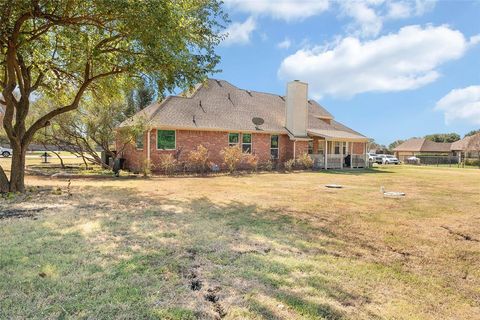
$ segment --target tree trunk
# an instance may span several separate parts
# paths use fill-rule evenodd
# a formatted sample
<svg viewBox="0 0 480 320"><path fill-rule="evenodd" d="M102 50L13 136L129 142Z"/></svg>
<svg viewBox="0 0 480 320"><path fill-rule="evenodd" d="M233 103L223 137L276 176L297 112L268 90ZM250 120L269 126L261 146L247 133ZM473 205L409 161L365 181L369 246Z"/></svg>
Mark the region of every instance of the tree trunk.
<svg viewBox="0 0 480 320"><path fill-rule="evenodd" d="M25 192L25 185L24 181L25 169L25 165L26 147L22 146L19 148L13 148L13 152L11 165L10 188L9 192Z"/></svg>
<svg viewBox="0 0 480 320"><path fill-rule="evenodd" d="M4 193L9 192L10 187L9 184L8 178L5 173L2 167L0 165L0 193Z"/></svg>

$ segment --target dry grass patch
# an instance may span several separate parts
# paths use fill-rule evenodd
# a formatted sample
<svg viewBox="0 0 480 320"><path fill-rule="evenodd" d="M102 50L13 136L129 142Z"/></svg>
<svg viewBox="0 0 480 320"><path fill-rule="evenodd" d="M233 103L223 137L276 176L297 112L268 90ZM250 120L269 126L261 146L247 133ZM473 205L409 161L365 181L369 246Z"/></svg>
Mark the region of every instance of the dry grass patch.
<svg viewBox="0 0 480 320"><path fill-rule="evenodd" d="M40 186L19 201L8 198L0 201L0 211L31 212L26 216L0 219L0 230L3 242L0 251L0 318L71 318L246 319L353 319L392 318L401 319L480 318L480 241L479 227L480 221L480 170L449 168L424 168L401 166L362 171L280 174L274 173L237 177L177 178L73 180L71 197L66 192L67 182L37 177L28 177L29 186ZM385 199L380 193L381 184L390 190L404 191L408 195L403 199ZM345 189L330 190L323 187L327 183L343 184Z"/></svg>

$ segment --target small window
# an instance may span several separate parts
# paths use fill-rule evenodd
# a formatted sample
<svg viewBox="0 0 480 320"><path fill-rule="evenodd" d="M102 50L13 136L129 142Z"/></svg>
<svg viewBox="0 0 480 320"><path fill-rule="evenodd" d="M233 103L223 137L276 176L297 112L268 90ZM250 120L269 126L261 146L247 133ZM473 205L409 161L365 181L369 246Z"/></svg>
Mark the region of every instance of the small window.
<svg viewBox="0 0 480 320"><path fill-rule="evenodd" d="M343 154L345 155L349 152L347 151L348 149L348 142L342 142L343 148Z"/></svg>
<svg viewBox="0 0 480 320"><path fill-rule="evenodd" d="M277 135L272 135L271 138L271 158L274 159L278 159L279 157L279 136Z"/></svg>
<svg viewBox="0 0 480 320"><path fill-rule="evenodd" d="M334 154L340 154L340 142L335 142L334 149L335 147L334 151Z"/></svg>
<svg viewBox="0 0 480 320"><path fill-rule="evenodd" d="M313 154L313 141L308 141L308 154Z"/></svg>
<svg viewBox="0 0 480 320"><path fill-rule="evenodd" d="M252 138L251 134L244 134L246 133L242 134L242 151L245 153L251 153L252 149Z"/></svg>
<svg viewBox="0 0 480 320"><path fill-rule="evenodd" d="M238 145L239 141L239 133L229 133L228 139L230 147Z"/></svg>
<svg viewBox="0 0 480 320"><path fill-rule="evenodd" d="M139 149L143 149L144 147L144 137L143 133L136 136L136 142L135 140L136 146L136 148Z"/></svg>
<svg viewBox="0 0 480 320"><path fill-rule="evenodd" d="M157 149L162 150L174 150L176 147L176 140L175 131L173 130L158 130L157 133Z"/></svg>

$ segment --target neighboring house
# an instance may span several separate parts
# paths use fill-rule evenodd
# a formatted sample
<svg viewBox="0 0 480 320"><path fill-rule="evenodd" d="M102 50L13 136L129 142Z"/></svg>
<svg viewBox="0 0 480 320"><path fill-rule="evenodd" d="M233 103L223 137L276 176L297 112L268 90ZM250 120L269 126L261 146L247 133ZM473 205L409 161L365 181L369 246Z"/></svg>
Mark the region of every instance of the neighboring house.
<svg viewBox="0 0 480 320"><path fill-rule="evenodd" d="M472 151L473 150L468 150L468 143L469 145L471 139L475 137L480 136L480 133L477 133L477 134L470 136L465 137L462 139L451 144L451 150L458 158L459 162L463 161L463 159L468 158L478 158L478 152Z"/></svg>
<svg viewBox="0 0 480 320"><path fill-rule="evenodd" d="M449 156L453 155L450 150L451 146L451 143L443 143L435 142L428 140L424 138L413 138L404 142L393 149L395 156L401 161L405 161L408 157L423 155L423 156L434 155L440 155Z"/></svg>
<svg viewBox="0 0 480 320"><path fill-rule="evenodd" d="M314 100L308 100L308 84L298 81L288 83L286 96L240 89L223 80L208 79L205 83L197 86L193 92L179 96L170 96L159 103L152 104L121 125L125 126L142 117L147 121L149 129L145 135L138 140L136 145L131 145L122 152L121 156L126 159L126 167L132 170L138 170L146 160L150 160L153 165L158 164L161 156L167 154L174 154L180 162L186 161L189 152L201 144L209 150L209 161L223 167L223 160L221 152L225 147L239 145L243 151L257 155L260 164L271 160L282 163L290 159L296 158L305 153L311 154L317 168L336 168L365 166L366 145L368 138L336 121L332 115Z"/></svg>

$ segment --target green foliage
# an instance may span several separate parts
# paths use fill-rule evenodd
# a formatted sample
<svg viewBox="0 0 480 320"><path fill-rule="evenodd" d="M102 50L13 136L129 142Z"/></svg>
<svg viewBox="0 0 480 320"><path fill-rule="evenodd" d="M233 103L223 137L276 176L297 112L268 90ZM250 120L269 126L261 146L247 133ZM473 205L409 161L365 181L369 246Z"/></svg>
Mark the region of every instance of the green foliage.
<svg viewBox="0 0 480 320"><path fill-rule="evenodd" d="M480 133L480 129L476 129L478 130L473 130L465 134L464 137L472 136L478 133Z"/></svg>
<svg viewBox="0 0 480 320"><path fill-rule="evenodd" d="M457 141L461 139L460 135L456 133L446 133L444 134L436 134L426 135L424 138L431 141L438 142L451 143Z"/></svg>
<svg viewBox="0 0 480 320"><path fill-rule="evenodd" d="M145 81L140 81L139 85L134 89L129 92L127 98L127 106L126 113L128 117L132 116L139 111L142 110L153 102L155 96L155 92L151 85L150 85Z"/></svg>
<svg viewBox="0 0 480 320"><path fill-rule="evenodd" d="M404 140L397 140L395 141L390 144L389 144L388 148L389 150L393 150L395 148L399 145L403 143L404 142L406 141Z"/></svg>
<svg viewBox="0 0 480 320"><path fill-rule="evenodd" d="M215 52L216 47L224 37L222 31L227 18L221 8L221 0L182 0L174 1L152 0L145 1L113 0L86 1L80 0L59 1L41 0L0 0L0 85L5 105L5 128L13 149L24 149L32 140L37 131L44 127L54 118L77 109L82 104L90 102L87 93L96 91L99 81L124 74L126 79L135 79L154 84L159 95L177 88L191 88L215 70L220 58ZM24 161L25 155L17 152L12 163L10 190L24 191L23 166L19 165ZM49 99L51 103L50 110L33 118L30 103L39 97ZM138 95L141 107L147 103L151 92L139 91ZM113 95L117 92L102 84L103 93ZM17 91L20 96L18 100L14 95Z"/></svg>

